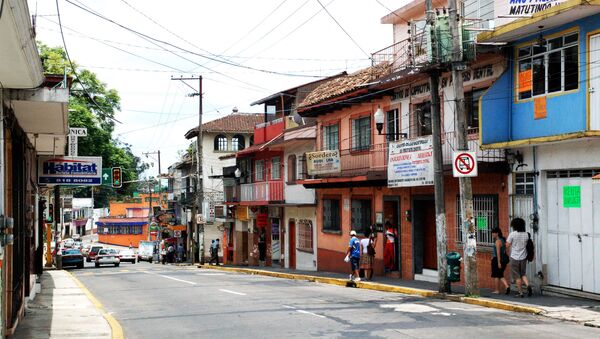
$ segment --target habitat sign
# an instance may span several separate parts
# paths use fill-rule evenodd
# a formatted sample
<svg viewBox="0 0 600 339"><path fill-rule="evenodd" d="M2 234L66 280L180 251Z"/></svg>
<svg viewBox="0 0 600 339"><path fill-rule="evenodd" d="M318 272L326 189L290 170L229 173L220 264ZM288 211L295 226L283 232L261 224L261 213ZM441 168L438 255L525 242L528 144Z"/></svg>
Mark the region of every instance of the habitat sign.
<svg viewBox="0 0 600 339"><path fill-rule="evenodd" d="M102 157L64 157L40 156L38 159L38 184L45 184L74 185L83 185L88 186L101 185L102 181Z"/></svg>

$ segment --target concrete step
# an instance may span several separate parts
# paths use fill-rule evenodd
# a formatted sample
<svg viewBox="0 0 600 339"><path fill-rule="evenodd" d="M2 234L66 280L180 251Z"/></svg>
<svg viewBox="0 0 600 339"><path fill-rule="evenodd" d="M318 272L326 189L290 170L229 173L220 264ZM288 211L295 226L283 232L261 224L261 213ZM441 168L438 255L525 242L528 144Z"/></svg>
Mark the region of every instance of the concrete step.
<svg viewBox="0 0 600 339"><path fill-rule="evenodd" d="M438 274L437 270L425 269L424 268L422 274L415 274L414 279L414 280L431 282L436 283L438 282Z"/></svg>
<svg viewBox="0 0 600 339"><path fill-rule="evenodd" d="M541 287L542 293L546 295L559 296L564 296L575 297L584 299L588 299L600 301L600 294L598 294L577 290L554 286L545 285Z"/></svg>

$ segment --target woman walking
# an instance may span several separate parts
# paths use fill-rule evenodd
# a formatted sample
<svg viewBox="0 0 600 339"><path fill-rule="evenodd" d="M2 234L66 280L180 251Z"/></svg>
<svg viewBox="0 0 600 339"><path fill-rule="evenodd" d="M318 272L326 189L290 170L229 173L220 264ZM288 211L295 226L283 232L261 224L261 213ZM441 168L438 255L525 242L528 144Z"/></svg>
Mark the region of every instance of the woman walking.
<svg viewBox="0 0 600 339"><path fill-rule="evenodd" d="M495 289L492 293L496 294L500 294L500 284L501 282L506 295L510 294L510 288L504 276L505 270L509 261L508 255L506 253L506 241L500 229L497 227L492 230L492 236L494 240L494 246L492 254L491 267L492 277L494 280L494 285Z"/></svg>
<svg viewBox="0 0 600 339"><path fill-rule="evenodd" d="M365 238L361 239L360 243L361 249L360 268L364 271L364 278L368 281L372 280L373 272L373 264L374 260L376 239L369 228L365 232Z"/></svg>
<svg viewBox="0 0 600 339"><path fill-rule="evenodd" d="M517 297L524 297L522 289L522 283L524 283L526 287L528 296L532 297L532 289L526 276L527 254L526 246L529 238L529 236L525 229L525 221L520 218L516 218L511 221L511 226L514 230L509 235L506 242L507 247L510 251L510 263L512 275L515 281L518 291Z"/></svg>

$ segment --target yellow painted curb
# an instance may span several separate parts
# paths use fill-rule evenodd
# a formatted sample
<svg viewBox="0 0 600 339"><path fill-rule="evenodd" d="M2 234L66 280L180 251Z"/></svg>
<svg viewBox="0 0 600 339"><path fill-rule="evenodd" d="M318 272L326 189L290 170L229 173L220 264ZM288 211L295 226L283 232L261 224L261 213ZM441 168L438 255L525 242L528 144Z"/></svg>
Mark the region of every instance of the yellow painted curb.
<svg viewBox="0 0 600 339"><path fill-rule="evenodd" d="M437 298L451 301L460 302L486 307L516 312L535 314L543 314L545 310L533 307L508 303L491 299L481 298L466 297L458 295L449 295L433 291L407 287L367 282L355 282L357 288L388 292L407 294L430 298ZM204 265L198 265L198 268L212 269L240 273L261 275L287 279L302 280L342 286L348 286L348 280L344 279L314 276L299 274L275 272L264 270L247 268L227 267Z"/></svg>
<svg viewBox="0 0 600 339"><path fill-rule="evenodd" d="M73 280L82 290L88 298L94 305L100 311L111 327L112 339L124 339L124 334L121 326L116 319L105 310L103 306L87 288L70 272L66 271Z"/></svg>

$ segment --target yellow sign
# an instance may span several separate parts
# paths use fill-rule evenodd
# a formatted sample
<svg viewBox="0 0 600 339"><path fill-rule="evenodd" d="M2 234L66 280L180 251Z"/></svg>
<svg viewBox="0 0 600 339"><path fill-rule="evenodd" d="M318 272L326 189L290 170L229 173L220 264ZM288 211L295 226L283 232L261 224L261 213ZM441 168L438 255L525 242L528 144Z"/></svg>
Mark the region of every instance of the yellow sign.
<svg viewBox="0 0 600 339"><path fill-rule="evenodd" d="M249 219L248 214L248 207L246 206L238 206L236 210L236 216L238 220L246 221Z"/></svg>
<svg viewBox="0 0 600 339"><path fill-rule="evenodd" d="M340 154L339 150L330 150L326 151L308 152L306 154L307 171L309 175L314 175L332 173L339 173L341 169L340 166Z"/></svg>

